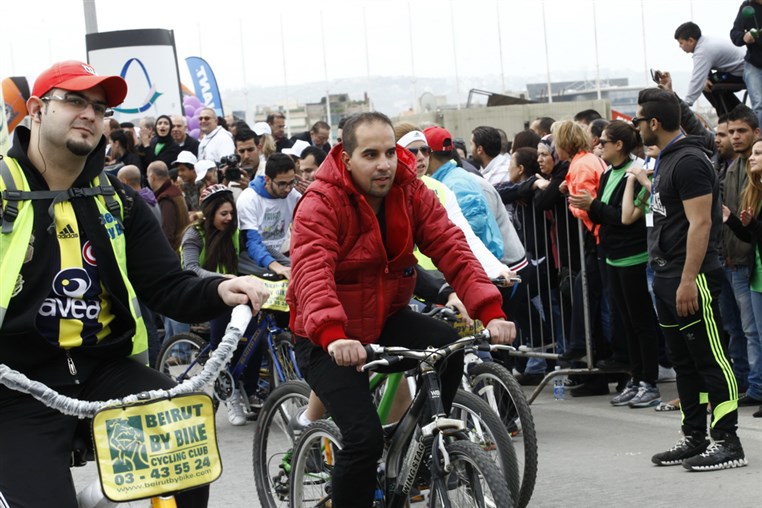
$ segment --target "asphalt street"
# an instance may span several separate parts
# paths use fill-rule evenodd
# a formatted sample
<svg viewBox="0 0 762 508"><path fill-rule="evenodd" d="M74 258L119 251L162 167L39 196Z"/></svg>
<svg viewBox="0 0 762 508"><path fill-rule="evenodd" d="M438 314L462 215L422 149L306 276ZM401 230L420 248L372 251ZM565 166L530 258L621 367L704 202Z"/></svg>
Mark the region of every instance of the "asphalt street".
<svg viewBox="0 0 762 508"><path fill-rule="evenodd" d="M653 453L669 449L679 437L680 411L659 413L651 409L614 408L608 401L611 395L554 401L550 385L537 397L532 406L539 444L539 469L537 483L530 507L684 507L697 508L721 506L731 508L760 507L762 494L762 419L750 416L758 408L741 408L739 412L739 432L749 463L748 467L714 472L689 473L680 466L658 467L651 464L650 458ZM219 443L223 461L223 476L211 486L210 508L259 507L252 472L252 445L254 424L234 428L228 423L225 411L222 407L217 416ZM95 466L90 465L73 470L76 486L81 487L96 478ZM663 399L676 397L675 383L660 384ZM145 508L148 503L143 501L127 505Z"/></svg>

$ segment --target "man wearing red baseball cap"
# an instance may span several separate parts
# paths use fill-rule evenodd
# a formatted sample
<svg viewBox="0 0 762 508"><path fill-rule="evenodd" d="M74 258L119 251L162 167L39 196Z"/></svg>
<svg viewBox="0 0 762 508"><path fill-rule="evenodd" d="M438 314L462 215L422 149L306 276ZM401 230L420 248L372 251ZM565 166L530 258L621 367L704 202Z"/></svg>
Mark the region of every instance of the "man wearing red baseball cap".
<svg viewBox="0 0 762 508"><path fill-rule="evenodd" d="M84 400L107 400L153 389L166 389L175 384L167 376L146 366L147 333L137 299L160 313L185 322L212 319L235 304L250 303L256 312L269 294L254 278L199 278L183 269L146 204L135 192L104 172L106 139L103 135L103 118L111 115L110 108L123 102L128 86L120 76L98 76L92 67L82 62L68 61L55 64L40 75L27 102L32 128L17 126L8 156L0 160L0 363L67 395ZM79 419L49 409L37 400L0 386L0 505L76 507L77 502L69 471L69 454ZM207 506L208 486L177 495L178 506Z"/></svg>

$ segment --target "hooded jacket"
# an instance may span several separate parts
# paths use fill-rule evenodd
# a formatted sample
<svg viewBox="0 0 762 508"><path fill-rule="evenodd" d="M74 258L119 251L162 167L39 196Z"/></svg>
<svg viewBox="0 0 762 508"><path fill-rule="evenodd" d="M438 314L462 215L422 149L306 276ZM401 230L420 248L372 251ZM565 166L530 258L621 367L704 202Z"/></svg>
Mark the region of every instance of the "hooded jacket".
<svg viewBox="0 0 762 508"><path fill-rule="evenodd" d="M711 194L712 201L710 235L705 255L699 271L703 273L716 269L720 269L719 250L722 228L722 214L718 178L709 158L710 152L704 148L702 138L695 136L688 136L669 145L662 150L652 185L653 190L651 207L654 222L653 227L648 229L648 240L649 262L657 277L681 277L686 258L687 236L689 226L682 201Z"/></svg>
<svg viewBox="0 0 762 508"><path fill-rule="evenodd" d="M23 283L10 301L7 314L0 333L0 362L50 386L60 386L85 381L97 364L107 359L130 356L136 325L129 308L127 291L105 228L93 197L71 199L79 230L85 234L97 262L98 275L107 295L106 302L113 317L104 336L94 343L78 346L67 350L45 339L38 327L38 312L51 291L60 264L60 253L56 236L46 231L51 222L48 210L51 200L33 200L34 221L28 259L22 266L20 274ZM181 269L177 255L169 246L150 210L133 190L124 186L115 178L108 177L124 206L124 232L126 244L127 275L138 297L154 310L178 320L189 322L209 319L225 311L227 307L216 293L222 278L201 279ZM14 143L8 155L19 163L32 191L49 189L44 179L27 157L30 132L26 127L16 127ZM84 168L71 187L88 187L104 167L105 137L88 158ZM74 362L77 374L70 374L67 356ZM0 398L7 391L0 388Z"/></svg>
<svg viewBox="0 0 762 508"><path fill-rule="evenodd" d="M338 144L332 150L295 210L291 243L292 274L287 296L291 314L291 330L326 349L331 342L344 338L356 339L365 344L376 342L388 317L408 304L414 290L416 261L413 251L415 245L436 264L463 300L470 314L486 323L495 318L503 317L500 292L491 283L470 250L461 230L449 220L437 197L415 176L413 155L397 146L398 164L392 187L384 199L382 210L386 227L385 242L376 215L364 196L355 186L341 159L342 145Z"/></svg>

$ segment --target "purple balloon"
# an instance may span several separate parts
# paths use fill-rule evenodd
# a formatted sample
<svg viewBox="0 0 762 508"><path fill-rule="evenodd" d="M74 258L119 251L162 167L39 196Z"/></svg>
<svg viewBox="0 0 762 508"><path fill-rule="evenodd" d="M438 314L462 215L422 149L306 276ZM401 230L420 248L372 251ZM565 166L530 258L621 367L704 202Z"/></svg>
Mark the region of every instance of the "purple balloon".
<svg viewBox="0 0 762 508"><path fill-rule="evenodd" d="M190 105L186 104L185 106L184 104L184 113L187 118L188 118L192 117L194 113L196 108Z"/></svg>
<svg viewBox="0 0 762 508"><path fill-rule="evenodd" d="M200 125L199 120L197 116L193 116L195 117L191 117L188 121L188 129L191 131L199 129Z"/></svg>
<svg viewBox="0 0 762 508"><path fill-rule="evenodd" d="M196 139L198 139L200 135L200 129L197 128L192 130L189 133L189 135Z"/></svg>
<svg viewBox="0 0 762 508"><path fill-rule="evenodd" d="M202 104L200 100L195 96L188 96L184 102L184 104L192 106L196 108L198 108L202 106Z"/></svg>

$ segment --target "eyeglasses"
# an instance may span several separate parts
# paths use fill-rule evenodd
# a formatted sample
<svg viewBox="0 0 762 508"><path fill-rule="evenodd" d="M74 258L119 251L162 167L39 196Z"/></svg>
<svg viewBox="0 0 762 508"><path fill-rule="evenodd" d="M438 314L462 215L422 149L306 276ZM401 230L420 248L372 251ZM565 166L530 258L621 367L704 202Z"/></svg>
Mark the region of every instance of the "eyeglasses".
<svg viewBox="0 0 762 508"><path fill-rule="evenodd" d="M637 129L639 126L640 122L647 121L648 121L654 118L655 117L637 117L637 116L632 118L631 122L633 126Z"/></svg>
<svg viewBox="0 0 762 508"><path fill-rule="evenodd" d="M601 139L599 137L599 143L600 145L606 147L604 146L609 143L613 143L616 141Z"/></svg>
<svg viewBox="0 0 762 508"><path fill-rule="evenodd" d="M97 117L106 118L113 116L114 111L102 102L91 101L81 96L68 94L62 97L58 95L52 95L40 98L44 103L53 100L61 102L78 111L82 111L86 109L88 105L92 106L94 112Z"/></svg>
<svg viewBox="0 0 762 508"><path fill-rule="evenodd" d="M199 120L202 121L210 120L213 118L209 116L199 116Z"/></svg>
<svg viewBox="0 0 762 508"><path fill-rule="evenodd" d="M279 188L283 189L284 188L293 187L296 182L295 178L294 180L286 181L282 181L272 180L272 183Z"/></svg>
<svg viewBox="0 0 762 508"><path fill-rule="evenodd" d="M429 156L431 153L431 148L428 146L422 146L418 148L407 148L413 155L417 155L420 151L421 154L425 156Z"/></svg>

